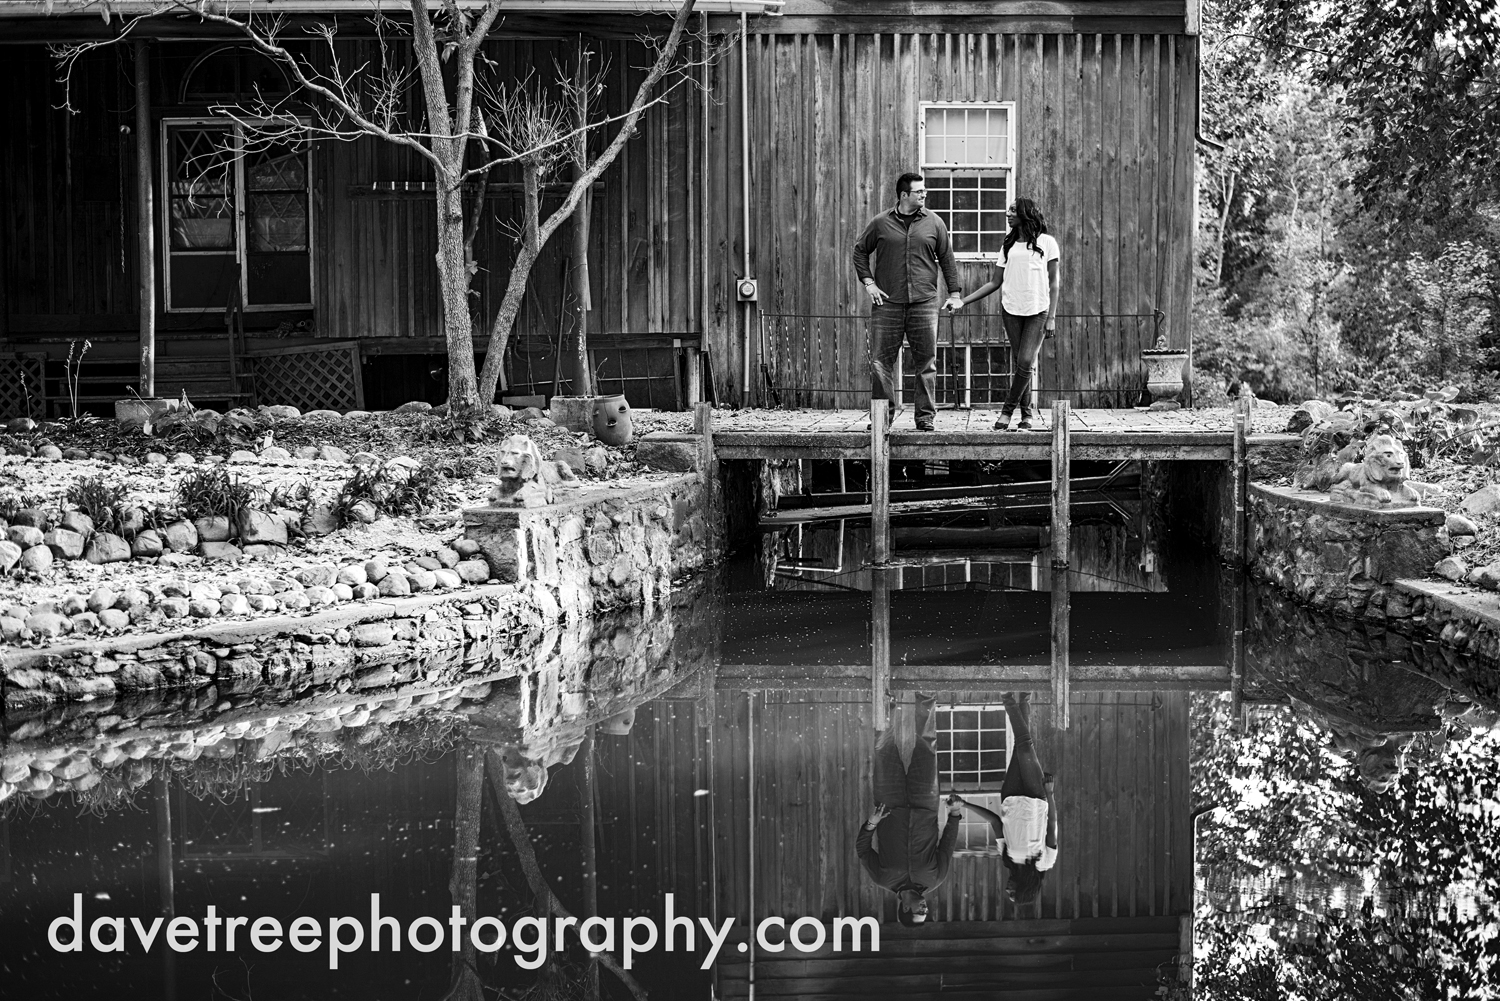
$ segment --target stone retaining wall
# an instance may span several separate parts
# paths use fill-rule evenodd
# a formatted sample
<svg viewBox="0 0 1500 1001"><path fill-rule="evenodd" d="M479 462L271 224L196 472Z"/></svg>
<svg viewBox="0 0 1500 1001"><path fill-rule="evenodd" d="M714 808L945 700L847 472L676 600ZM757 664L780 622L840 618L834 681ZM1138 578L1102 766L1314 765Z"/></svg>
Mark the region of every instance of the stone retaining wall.
<svg viewBox="0 0 1500 1001"><path fill-rule="evenodd" d="M1447 515L1441 509L1418 507L1387 509L1371 509L1332 503L1324 493L1252 483L1247 492L1248 515L1247 566L1253 574L1271 581L1306 604L1340 614L1378 620L1410 618L1415 612L1412 599L1394 586L1400 579L1425 577L1450 547L1443 531Z"/></svg>
<svg viewBox="0 0 1500 1001"><path fill-rule="evenodd" d="M503 582L535 581L553 591L564 616L583 617L598 609L628 605L653 606L670 588L672 580L714 561L724 550L724 530L713 495L703 487L710 479L691 472L655 483L625 489L603 486L559 490L552 504L536 507L486 507L465 509L466 538L477 544L495 578Z"/></svg>

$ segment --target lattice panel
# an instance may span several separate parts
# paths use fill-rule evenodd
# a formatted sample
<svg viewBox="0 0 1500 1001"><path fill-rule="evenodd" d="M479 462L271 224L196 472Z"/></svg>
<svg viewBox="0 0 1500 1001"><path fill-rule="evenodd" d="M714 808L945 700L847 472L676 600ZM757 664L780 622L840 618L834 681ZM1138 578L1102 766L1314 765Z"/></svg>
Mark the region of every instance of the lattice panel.
<svg viewBox="0 0 1500 1001"><path fill-rule="evenodd" d="M318 409L348 410L364 408L360 352L357 341L347 341L331 344L247 353L246 362L253 375L256 401L258 405L292 405L305 412Z"/></svg>
<svg viewBox="0 0 1500 1001"><path fill-rule="evenodd" d="M45 398L43 376L44 359L40 356L20 355L0 355L0 418L27 416L39 419L45 415Z"/></svg>

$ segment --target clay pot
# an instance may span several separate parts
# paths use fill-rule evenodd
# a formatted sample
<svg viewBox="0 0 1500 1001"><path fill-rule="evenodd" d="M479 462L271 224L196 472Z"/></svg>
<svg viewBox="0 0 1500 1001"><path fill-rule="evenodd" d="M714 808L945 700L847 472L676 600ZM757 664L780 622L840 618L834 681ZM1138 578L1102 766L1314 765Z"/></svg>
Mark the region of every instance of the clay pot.
<svg viewBox="0 0 1500 1001"><path fill-rule="evenodd" d="M597 439L606 445L621 446L630 442L632 431L632 423L629 405L624 396L619 394L596 398L593 419L593 430Z"/></svg>

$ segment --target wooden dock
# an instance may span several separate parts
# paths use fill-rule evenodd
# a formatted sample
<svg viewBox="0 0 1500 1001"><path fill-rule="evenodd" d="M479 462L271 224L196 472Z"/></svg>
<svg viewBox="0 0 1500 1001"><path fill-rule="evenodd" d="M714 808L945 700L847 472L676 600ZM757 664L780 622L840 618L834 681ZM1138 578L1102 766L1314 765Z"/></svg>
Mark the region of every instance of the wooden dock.
<svg viewBox="0 0 1500 1001"><path fill-rule="evenodd" d="M1226 461L1233 459L1236 408L1158 412L1143 410L1068 409L1067 428L1073 461L1149 460ZM871 443L870 412L865 410L795 411L745 410L713 413L714 452L720 459L869 459ZM1052 456L1054 419L1051 410L1037 412L1031 432L999 432L991 428L998 413L993 410L939 410L933 432L917 432L909 406L890 427L888 437L891 460L1046 460ZM1298 437L1283 433L1290 411L1285 408L1254 408L1246 414L1246 447L1253 448L1296 443Z"/></svg>

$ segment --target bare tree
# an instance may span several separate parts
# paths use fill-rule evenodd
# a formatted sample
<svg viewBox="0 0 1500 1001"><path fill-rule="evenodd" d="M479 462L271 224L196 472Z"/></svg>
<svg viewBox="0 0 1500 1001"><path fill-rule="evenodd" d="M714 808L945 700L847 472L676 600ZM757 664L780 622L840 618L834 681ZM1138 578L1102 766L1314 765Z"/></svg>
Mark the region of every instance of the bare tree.
<svg viewBox="0 0 1500 1001"><path fill-rule="evenodd" d="M382 12L391 0L371 0L378 56L373 63L345 65L335 44L338 28L333 20L299 27L305 39L289 41L290 23L283 17L234 12L233 1L161 0L148 10L115 8L112 0L97 0L101 14L118 14L121 26L115 38L54 47L65 86L80 55L128 36L144 18L184 13L238 32L252 48L281 68L295 88L291 98L262 96L212 109L236 123L250 144L283 142L292 137L345 140L373 137L410 149L432 165L437 206L436 253L448 363L450 411L468 414L494 400L505 354L533 267L549 239L583 205L592 186L618 157L650 108L667 100L673 89L693 84L692 62L683 46L695 0L682 0L666 37L642 36L656 56L623 114L600 114L592 98L602 86L602 73L590 73L584 52L571 72L558 67L560 97L554 100L536 77L505 83L481 48L502 16L504 0L446 0L432 10L427 0L403 0L410 20L395 21ZM482 371L476 375L474 344L476 322L469 307L479 269L472 248L484 215L486 185L493 169L516 165L522 173L523 215L515 229L518 245L503 298L489 324L490 341ZM575 167L559 206L543 216L542 186L549 174L566 161ZM589 157L589 137L599 131L609 136L595 157ZM411 108L407 93L420 86L421 106ZM704 60L712 56L706 37L699 52ZM574 378L587 387L586 363ZM307 109L292 104L292 97L308 100Z"/></svg>

